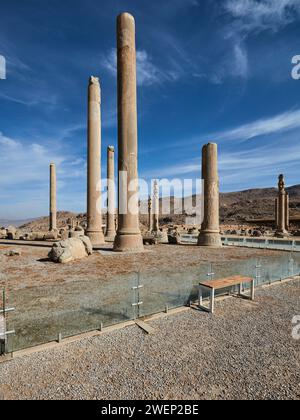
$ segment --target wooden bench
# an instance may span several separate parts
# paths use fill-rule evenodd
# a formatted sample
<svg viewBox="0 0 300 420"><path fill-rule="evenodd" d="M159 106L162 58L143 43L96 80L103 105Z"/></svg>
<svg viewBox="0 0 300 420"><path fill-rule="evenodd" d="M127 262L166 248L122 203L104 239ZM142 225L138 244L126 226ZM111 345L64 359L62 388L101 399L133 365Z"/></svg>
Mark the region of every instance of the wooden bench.
<svg viewBox="0 0 300 420"><path fill-rule="evenodd" d="M230 289L235 286L239 286L238 296L244 297L251 300L254 300L255 294L255 278L245 277L237 275L238 276L233 276L226 278L207 281L201 282L199 284L199 308L211 313L214 313L214 309L215 291L223 289L230 288ZM210 304L209 308L203 306L203 290L210 291ZM242 286L246 283L251 283L250 296L245 296L247 295L242 294Z"/></svg>

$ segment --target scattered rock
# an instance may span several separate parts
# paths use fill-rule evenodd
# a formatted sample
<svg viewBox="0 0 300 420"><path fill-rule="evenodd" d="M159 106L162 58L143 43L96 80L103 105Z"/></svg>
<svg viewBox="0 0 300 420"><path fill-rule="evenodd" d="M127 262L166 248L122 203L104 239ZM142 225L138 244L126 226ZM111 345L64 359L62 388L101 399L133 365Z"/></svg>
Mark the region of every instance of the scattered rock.
<svg viewBox="0 0 300 420"><path fill-rule="evenodd" d="M143 241L144 245L157 245L157 238L153 237L155 236L151 234L147 235L146 234L143 238Z"/></svg>
<svg viewBox="0 0 300 420"><path fill-rule="evenodd" d="M19 239L19 234L17 230L14 226L9 226L7 229L7 239L13 240L18 239Z"/></svg>
<svg viewBox="0 0 300 420"><path fill-rule="evenodd" d="M44 236L43 240L47 241L48 240L57 240L58 238L58 231L50 231L52 232L48 232L44 234Z"/></svg>
<svg viewBox="0 0 300 420"><path fill-rule="evenodd" d="M158 243L163 244L168 244L169 242L168 235L166 231L162 230L160 231L156 234L156 236Z"/></svg>
<svg viewBox="0 0 300 420"><path fill-rule="evenodd" d="M0 239L6 239L7 235L7 229L6 229L2 227L0 230Z"/></svg>
<svg viewBox="0 0 300 420"><path fill-rule="evenodd" d="M16 256L20 256L21 254L21 252L17 250L11 250L6 253L5 254L6 256L11 257Z"/></svg>
<svg viewBox="0 0 300 420"><path fill-rule="evenodd" d="M77 238L70 238L53 244L52 249L48 255L51 260L58 263L67 263L77 259L81 259L86 257L92 254L92 245L89 238L85 236L81 236Z"/></svg>
<svg viewBox="0 0 300 420"><path fill-rule="evenodd" d="M69 237L72 238L77 238L81 237L85 235L84 229L82 227L78 226L76 226L76 228L70 231Z"/></svg>

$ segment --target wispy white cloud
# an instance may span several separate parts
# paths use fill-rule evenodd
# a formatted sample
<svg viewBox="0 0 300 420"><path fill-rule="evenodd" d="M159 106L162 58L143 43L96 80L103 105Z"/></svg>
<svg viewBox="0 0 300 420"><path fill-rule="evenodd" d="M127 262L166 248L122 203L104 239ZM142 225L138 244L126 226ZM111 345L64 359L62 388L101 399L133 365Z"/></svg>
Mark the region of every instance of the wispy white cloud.
<svg viewBox="0 0 300 420"><path fill-rule="evenodd" d="M1 188L11 186L15 189L20 184L34 182L38 182L44 178L43 174L48 173L48 166L51 161L56 162L58 166L64 161L64 157L55 153L44 146L44 145L35 143L29 144L7 137L0 133L0 170Z"/></svg>
<svg viewBox="0 0 300 420"><path fill-rule="evenodd" d="M177 141L163 145L159 145L156 149L152 148L146 152L153 153L158 150L169 149L175 150L186 149L187 144L191 148L193 148L211 141L223 144L227 143L233 145L237 142L241 143L245 143L249 140L266 136L276 135L289 132L300 130L300 109L295 109L270 117L263 118L231 128L208 133L195 135L189 138L183 138Z"/></svg>
<svg viewBox="0 0 300 420"><path fill-rule="evenodd" d="M139 86L148 86L156 84L160 84L166 81L176 81L179 76L176 71L172 70L162 70L156 65L152 61L148 53L144 50L138 50L136 54L137 66L137 82ZM112 76L116 77L117 71L117 56L116 49L112 49L107 55L106 57L103 57L102 63L104 67Z"/></svg>
<svg viewBox="0 0 300 420"><path fill-rule="evenodd" d="M245 46L242 40L237 40L235 39L230 46L228 53L223 60L222 60L216 65L212 66L211 72L206 74L198 74L194 74L195 77L201 78L205 78L212 83L217 85L222 84L227 80L231 78L237 78L242 80L247 79L249 73L248 54Z"/></svg>
<svg viewBox="0 0 300 420"><path fill-rule="evenodd" d="M299 0L227 0L224 4L225 9L235 20L235 29L245 33L254 32L259 32L265 30L269 30L276 31L297 19L300 15L300 4Z"/></svg>
<svg viewBox="0 0 300 420"><path fill-rule="evenodd" d="M251 123L245 124L232 129L226 130L222 132L214 133L204 137L212 139L216 141L238 141L242 142L245 141L250 140L256 137L270 135L270 134L281 133L300 128L300 109L294 110L283 113L270 118L260 119Z"/></svg>
<svg viewBox="0 0 300 420"><path fill-rule="evenodd" d="M234 62L232 70L232 74L238 76L243 77L247 77L248 73L248 57L247 52L243 45L241 44L235 44L234 47Z"/></svg>
<svg viewBox="0 0 300 420"><path fill-rule="evenodd" d="M225 190L240 189L241 181L245 186L245 188L264 186L266 187L276 183L277 175L284 172L287 176L288 185L299 184L299 178L295 175L299 170L300 146L292 142L284 146L275 144L270 147L257 147L252 149L228 153L230 152L221 153L219 162L220 176L221 183ZM270 150L272 150L272 156L269 160L265 157L270 155Z"/></svg>
<svg viewBox="0 0 300 420"><path fill-rule="evenodd" d="M4 99L8 101L12 102L26 106L30 106L29 107L44 104L51 105L49 106L54 107L57 103L57 99L56 95L50 94L45 96L37 94L32 94L28 92L25 92L18 97L18 96L9 95L4 93L5 92L0 92L0 98Z"/></svg>
<svg viewBox="0 0 300 420"><path fill-rule="evenodd" d="M181 162L177 164L155 168L151 168L151 171L145 171L140 174L145 178L151 178L156 177L160 178L167 177L165 178L187 176L193 174L198 171L200 177L200 157L197 159L191 159L185 162Z"/></svg>
<svg viewBox="0 0 300 420"><path fill-rule="evenodd" d="M49 173L49 166L50 162L55 162L57 166L58 182L58 193L60 197L60 208L65 208L65 201L71 202L73 196L73 201L72 205L75 206L74 194L77 195L74 191L74 185L71 180L85 179L86 173L84 160L73 155L72 152L68 153L57 146L57 142L53 141L45 141L41 138L39 143L35 142L29 142L22 139L16 139L6 136L0 132L0 171L1 195L6 197L5 201L1 200L0 205L0 217L13 219L31 217L36 217L47 213L48 203ZM65 138L72 134L77 127L70 127L61 131L61 136ZM85 200L79 203L79 209L84 207Z"/></svg>
<svg viewBox="0 0 300 420"><path fill-rule="evenodd" d="M262 186L267 187L276 182L276 178L279 173L285 173L287 176L287 181L289 185L299 183L299 179L294 175L300 168L300 145L292 141L286 145L278 144L273 144L270 146L262 146L240 151L228 151L221 149L219 153L219 169L221 188L224 191L231 191L237 189L261 187ZM181 179L192 178L201 178L201 159L199 154L199 158L189 159L184 162L180 161L177 165L164 165L160 167L154 168L148 173L144 173L143 176L148 177L168 178L169 179L177 178ZM272 149L272 158L266 160L266 158Z"/></svg>
<svg viewBox="0 0 300 420"><path fill-rule="evenodd" d="M245 79L251 76L252 72L248 56L248 50L247 40L251 35L260 33L264 31L278 32L289 24L300 19L300 0L225 0L221 8L223 17L224 10L228 19L227 24L225 24L222 31L225 42L229 42L229 52L220 69L216 71L211 79L212 83L223 83L227 77L237 77Z"/></svg>
<svg viewBox="0 0 300 420"><path fill-rule="evenodd" d="M177 150L174 156L179 156L179 150L185 150L188 144L189 155L193 152L196 157L192 159L182 156L177 163L171 164L166 163L151 168L150 172L141 174L146 177L170 177L174 178L199 177L201 169L200 151L203 144L210 141L218 142L219 146L219 165L221 186L223 191L228 191L243 188L269 186L276 181L277 173L286 173L289 185L299 183L298 175L300 168L300 145L299 141L300 117L300 110L293 110L269 118L261 119L231 129L183 140L172 145L172 151ZM238 142L237 148L234 146ZM284 138L281 137L284 132Z"/></svg>

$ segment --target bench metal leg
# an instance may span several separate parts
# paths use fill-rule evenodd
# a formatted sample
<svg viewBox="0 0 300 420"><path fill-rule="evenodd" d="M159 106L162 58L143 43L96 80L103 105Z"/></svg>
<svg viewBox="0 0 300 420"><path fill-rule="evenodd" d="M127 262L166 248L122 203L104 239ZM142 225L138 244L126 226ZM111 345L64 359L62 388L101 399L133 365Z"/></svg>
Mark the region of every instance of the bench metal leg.
<svg viewBox="0 0 300 420"><path fill-rule="evenodd" d="M242 282L239 286L239 296L253 301L255 300L255 286L254 279L251 283L251 287L250 294L249 296L244 294L242 291L243 289L243 284Z"/></svg>
<svg viewBox="0 0 300 420"><path fill-rule="evenodd" d="M204 286L199 286L199 292L198 297L199 295L199 301L198 305L199 309L200 309L207 312L211 312L211 301L209 307L204 306L203 303L203 289L208 290L211 292L211 288L207 288ZM211 300L214 304L214 299L212 300L211 298Z"/></svg>
<svg viewBox="0 0 300 420"><path fill-rule="evenodd" d="M251 284L251 300L254 301L255 299L255 284L254 279Z"/></svg>
<svg viewBox="0 0 300 420"><path fill-rule="evenodd" d="M241 282L238 287L238 291L239 295L242 295L243 285Z"/></svg>
<svg viewBox="0 0 300 420"><path fill-rule="evenodd" d="M199 306L200 308L203 304L203 296L202 287L199 287L199 291L198 295L199 299Z"/></svg>
<svg viewBox="0 0 300 420"><path fill-rule="evenodd" d="M214 306L215 294L215 290L213 289L211 289L211 294L210 307L210 311L213 315L214 311Z"/></svg>

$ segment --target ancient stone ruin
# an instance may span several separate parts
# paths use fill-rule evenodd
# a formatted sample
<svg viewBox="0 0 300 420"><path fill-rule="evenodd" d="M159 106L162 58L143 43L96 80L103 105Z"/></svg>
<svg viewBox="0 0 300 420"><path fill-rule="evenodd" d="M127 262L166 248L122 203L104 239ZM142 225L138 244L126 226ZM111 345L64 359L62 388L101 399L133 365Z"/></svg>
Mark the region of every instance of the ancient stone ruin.
<svg viewBox="0 0 300 420"><path fill-rule="evenodd" d="M101 200L101 95L99 79L95 77L91 76L89 81L88 92L88 152L87 175L88 180L87 189L87 226L86 233L93 245L100 245L104 243L104 237L102 227Z"/></svg>
<svg viewBox="0 0 300 420"><path fill-rule="evenodd" d="M159 231L159 189L158 182L156 179L153 184L153 231L154 233L158 233Z"/></svg>
<svg viewBox="0 0 300 420"><path fill-rule="evenodd" d="M77 237L67 239L59 242L55 242L51 250L47 256L54 262L59 263L67 263L75 260L84 258L92 254L93 248L90 239L86 236L81 236L76 238Z"/></svg>
<svg viewBox="0 0 300 420"><path fill-rule="evenodd" d="M285 185L284 174L280 174L278 182L278 197L275 201L275 212L276 234L277 237L283 237L288 235L289 225L289 197L288 193L285 189Z"/></svg>
<svg viewBox="0 0 300 420"><path fill-rule="evenodd" d="M198 246L211 246L218 247L222 246L220 234L219 215L219 187L218 164L218 153L217 144L210 143L202 147L202 175L204 192L203 190L204 210L203 221L200 234L198 240Z"/></svg>
<svg viewBox="0 0 300 420"><path fill-rule="evenodd" d="M57 192L56 181L56 167L54 163L50 163L50 203L49 224L49 231L52 232L56 232L57 230L57 200L56 196Z"/></svg>
<svg viewBox="0 0 300 420"><path fill-rule="evenodd" d="M115 213L115 180L114 167L115 151L113 146L109 146L107 149L107 183L108 181L107 190L107 222L105 240L108 242L114 242L116 234Z"/></svg>
<svg viewBox="0 0 300 420"><path fill-rule="evenodd" d="M133 16L127 13L123 13L117 17L117 61L118 83L118 165L119 177L118 188L119 192L118 211L118 229L114 244L114 250L118 252L131 251L143 251L143 241L140 229L139 222L138 189L138 163L137 154L138 150L137 141L137 102L136 59L135 34L135 22Z"/></svg>

